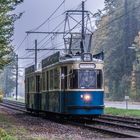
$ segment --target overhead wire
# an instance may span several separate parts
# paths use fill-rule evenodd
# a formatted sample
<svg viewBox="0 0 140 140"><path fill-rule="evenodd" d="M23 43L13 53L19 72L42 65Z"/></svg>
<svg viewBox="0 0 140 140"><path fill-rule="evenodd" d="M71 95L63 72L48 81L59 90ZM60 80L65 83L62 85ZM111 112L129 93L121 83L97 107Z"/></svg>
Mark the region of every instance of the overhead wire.
<svg viewBox="0 0 140 140"><path fill-rule="evenodd" d="M22 45L24 43L28 36L28 34L26 34L26 36L24 38L14 51L16 52Z"/></svg>
<svg viewBox="0 0 140 140"><path fill-rule="evenodd" d="M119 16L111 21L110 23L106 24L106 25L99 28L97 30L103 29L104 27L108 26L113 22L116 20L117 20L122 17L126 15L127 14L122 14L124 15ZM128 13L134 10L140 6L138 6L134 8L128 12Z"/></svg>
<svg viewBox="0 0 140 140"><path fill-rule="evenodd" d="M61 21L51 32L54 32L58 27L62 25L65 20ZM50 34L47 35L37 44L40 45L40 43L44 41L46 38L50 36L50 35ZM44 44L43 42L43 45L39 48L42 48L46 42L48 42L48 40L52 39L50 38L54 36L55 35L51 35L52 36L46 41L45 42Z"/></svg>
<svg viewBox="0 0 140 140"><path fill-rule="evenodd" d="M33 31L35 31L39 29L50 20L50 19L59 9L65 2L65 0L63 0L63 1L56 9L44 22L34 29L30 30Z"/></svg>
<svg viewBox="0 0 140 140"><path fill-rule="evenodd" d="M42 24L38 26L35 30L37 30L42 26L48 21L50 21L50 19L57 11L57 9L58 11L60 7L64 4L65 4L65 0L58 6L58 8L49 16L50 17L46 19L48 20L45 20ZM42 39L38 44L38 45L48 37L50 35L48 35ZM61 23L60 23L53 31L56 30L57 27L58 29L59 25L63 24ZM81 4L80 4L77 9L81 8ZM46 43L47 42L45 42L42 46ZM62 16L60 15L56 17ZM53 17L52 21L54 19ZM63 22L63 21L62 20L62 22Z"/></svg>

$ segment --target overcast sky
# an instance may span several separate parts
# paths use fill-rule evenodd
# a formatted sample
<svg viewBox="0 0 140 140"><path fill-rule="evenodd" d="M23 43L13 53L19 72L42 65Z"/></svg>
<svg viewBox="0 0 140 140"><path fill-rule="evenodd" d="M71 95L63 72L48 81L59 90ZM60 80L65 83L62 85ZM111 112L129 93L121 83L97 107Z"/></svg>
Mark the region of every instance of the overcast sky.
<svg viewBox="0 0 140 140"><path fill-rule="evenodd" d="M45 21L54 11L60 4L64 0L24 0L24 3L17 7L16 12L24 12L22 18L17 21L16 20L15 27L14 39L13 43L15 46L16 49L24 38L26 34L25 32L27 31L35 28ZM104 0L87 0L86 5L86 9L92 11L90 12L94 13L98 10L96 9L103 9L104 5ZM66 10L70 9L75 8L80 4L82 0L66 0L65 4L63 5L56 15L60 15L61 14ZM29 44L28 42L30 42L30 38L28 38L28 41L25 41L23 44L16 52L19 56L20 57L28 57L26 56L27 52L25 50ZM47 26L49 25L44 26L39 30L46 31L47 31ZM23 62L23 61L20 61L19 60L19 65L23 66ZM29 60L24 60L24 62L26 64L30 63L29 62ZM56 17L55 15L54 17ZM57 23L56 24L57 26ZM25 66L27 65L24 65Z"/></svg>

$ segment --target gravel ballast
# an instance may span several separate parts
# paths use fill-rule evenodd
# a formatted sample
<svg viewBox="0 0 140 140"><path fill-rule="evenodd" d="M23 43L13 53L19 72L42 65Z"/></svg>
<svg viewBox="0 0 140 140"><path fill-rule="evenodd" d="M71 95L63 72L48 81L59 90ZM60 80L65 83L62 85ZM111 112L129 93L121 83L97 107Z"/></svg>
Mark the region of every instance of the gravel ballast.
<svg viewBox="0 0 140 140"><path fill-rule="evenodd" d="M53 122L46 119L43 119L39 117L30 116L25 114L10 110L6 108L0 106L0 119L2 119L4 118L4 122L0 120L0 128L2 128L8 132L11 135L18 139L25 140L32 140L30 139L41 140L62 140L66 139L75 140L89 140L94 139L109 138L110 136L102 134L99 132L94 131L85 129L80 127L63 124Z"/></svg>

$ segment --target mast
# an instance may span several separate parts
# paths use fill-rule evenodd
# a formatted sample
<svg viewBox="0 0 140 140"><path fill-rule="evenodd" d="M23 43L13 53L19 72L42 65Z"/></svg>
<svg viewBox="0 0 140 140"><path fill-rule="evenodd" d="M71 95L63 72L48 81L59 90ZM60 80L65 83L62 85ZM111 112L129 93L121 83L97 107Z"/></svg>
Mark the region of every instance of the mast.
<svg viewBox="0 0 140 140"><path fill-rule="evenodd" d="M84 12L85 8L85 5L83 4L85 4L83 0L82 3L82 36L80 45L81 51L81 53L84 53L84 45L85 35L85 31L84 29L85 23L84 17L85 13L84 15L85 11Z"/></svg>
<svg viewBox="0 0 140 140"><path fill-rule="evenodd" d="M84 5L84 1L82 1L82 42L85 38L85 36L84 25L85 27L84 22L85 22L84 17L84 8L85 10Z"/></svg>

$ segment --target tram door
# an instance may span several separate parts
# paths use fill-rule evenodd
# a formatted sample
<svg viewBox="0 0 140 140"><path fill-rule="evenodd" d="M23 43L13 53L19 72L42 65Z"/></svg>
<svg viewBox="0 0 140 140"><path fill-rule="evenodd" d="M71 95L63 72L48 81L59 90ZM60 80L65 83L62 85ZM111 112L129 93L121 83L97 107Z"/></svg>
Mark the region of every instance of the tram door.
<svg viewBox="0 0 140 140"><path fill-rule="evenodd" d="M40 75L37 75L36 78L36 88L35 101L35 108L38 110L40 110L41 106L41 100L40 87Z"/></svg>

